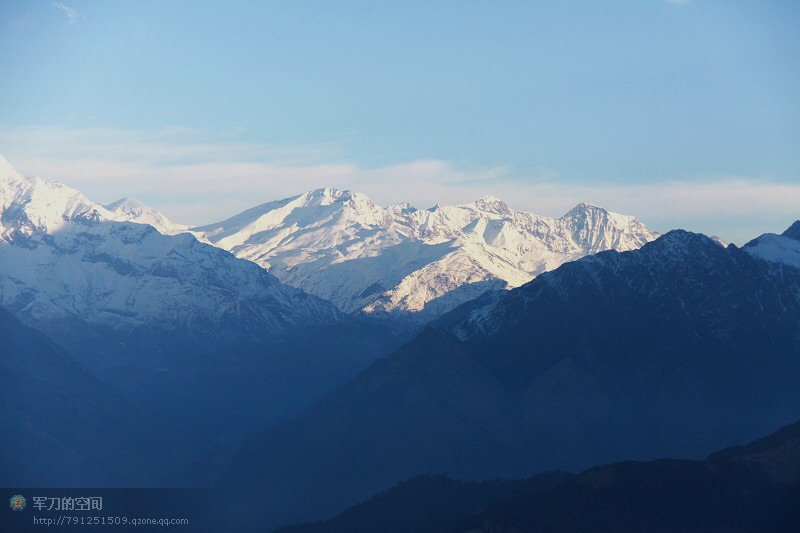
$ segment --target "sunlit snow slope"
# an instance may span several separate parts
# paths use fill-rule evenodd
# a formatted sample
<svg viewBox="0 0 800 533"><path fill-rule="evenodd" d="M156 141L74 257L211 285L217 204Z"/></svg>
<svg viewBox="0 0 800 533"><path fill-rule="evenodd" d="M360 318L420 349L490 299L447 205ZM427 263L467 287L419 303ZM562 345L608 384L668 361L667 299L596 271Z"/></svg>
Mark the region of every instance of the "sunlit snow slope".
<svg viewBox="0 0 800 533"><path fill-rule="evenodd" d="M78 191L60 183L22 175L0 156L0 304L32 324L41 326L46 321L75 319L86 323L126 329L142 326L195 329L228 324L264 335L281 332L297 324L305 325L335 321L340 314L333 305L280 282L261 268L186 234L171 236L159 233L154 226L165 232L180 228L158 212L130 201L112 204L106 208L89 200Z"/></svg>
<svg viewBox="0 0 800 533"><path fill-rule="evenodd" d="M485 197L473 203L457 206L439 205L423 211L404 203L383 209L363 194L328 187L255 207L225 221L191 230L218 246L261 265L285 283L334 302L342 311L406 317L416 321L430 320L487 291L520 286L539 274L572 260L607 249L634 250L659 236L633 217L614 213L583 202L558 219L513 210L496 197Z"/></svg>

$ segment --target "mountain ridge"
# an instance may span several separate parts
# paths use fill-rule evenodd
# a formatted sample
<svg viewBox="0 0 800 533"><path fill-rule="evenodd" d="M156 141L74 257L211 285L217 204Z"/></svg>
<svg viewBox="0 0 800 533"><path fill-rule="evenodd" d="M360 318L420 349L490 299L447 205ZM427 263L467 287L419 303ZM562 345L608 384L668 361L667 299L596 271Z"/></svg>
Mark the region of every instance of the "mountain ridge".
<svg viewBox="0 0 800 533"><path fill-rule="evenodd" d="M661 459L650 462L624 462L594 467L577 474L551 472L525 479L470 481L455 480L443 475L422 475L409 479L346 510L328 521L278 528L278 533L340 533L357 530L367 533L412 531L430 533L445 531L484 532L553 531L696 531L795 531L800 524L800 515L791 506L800 494L800 423L796 422L750 444L719 450L704 460L688 461Z"/></svg>
<svg viewBox="0 0 800 533"><path fill-rule="evenodd" d="M405 203L382 208L362 193L325 187L252 208L221 222L194 228L190 231L237 255L262 265L284 282L334 302L344 312L409 320L420 325L487 291L519 286L542 272L579 257L612 248L624 250L636 248L658 236L631 216L617 214L587 203L581 203L557 219L514 210L496 196L486 196L474 202L456 206L438 204L424 211Z"/></svg>
<svg viewBox="0 0 800 533"><path fill-rule="evenodd" d="M160 233L167 234L173 234L186 231L190 226L175 223L165 215L159 211L136 200L128 197L124 197L111 203L102 206L115 215L119 220L123 220L150 225L157 229Z"/></svg>
<svg viewBox="0 0 800 533"><path fill-rule="evenodd" d="M800 268L800 220L795 222L781 234L770 233L766 233L749 242L743 246L743 250L753 256L761 259L794 267Z"/></svg>
<svg viewBox="0 0 800 533"><path fill-rule="evenodd" d="M393 349L399 341L387 327L343 314L333 304L282 282L259 266L181 231L174 234L141 222L153 213L135 201L115 202L112 212L61 183L26 177L11 168L0 177L0 304L29 326L44 332L96 377L131 400L188 420L194 431L212 440L227 440L294 413L326 390L349 379L372 361Z"/></svg>
<svg viewBox="0 0 800 533"><path fill-rule="evenodd" d="M445 473L465 479L524 476L550 469L574 470L614 461L645 460L659 457L698 458L728 443L751 439L800 416L800 396L795 385L800 376L800 271L759 259L736 247L725 248L704 235L678 230L629 252L606 251L568 263L482 305L468 304L462 316L448 316L441 329L431 326L389 357L376 362L349 383L333 391L284 426L262 432L244 443L222 479L223 486L247 486L260 491L276 520L318 519L416 474ZM297 509L285 499L296 493L315 503L313 508Z"/></svg>
<svg viewBox="0 0 800 533"><path fill-rule="evenodd" d="M188 233L163 234L151 224L145 224L132 219L151 216L155 211L132 201L112 203L113 211L91 201L78 191L60 183L22 175L5 162L0 182L0 259L4 267L0 275L0 303L25 321L57 337L58 343L72 351L73 340L82 345L81 335L68 333L80 322L97 331L106 327L110 332L154 327L163 331L189 329L199 333L210 331L212 323L221 332L225 327L259 337L281 334L295 325L327 324L342 319L341 313L330 303L284 284L255 264L235 257L220 248L201 242Z"/></svg>
<svg viewBox="0 0 800 533"><path fill-rule="evenodd" d="M284 283L333 303L344 313L391 320L410 331L489 291L515 287L565 262L606 249L633 249L658 236L633 217L614 213L589 203L582 202L557 219L514 210L496 196L488 195L468 204L453 206L440 204L422 211L406 203L383 208L361 193L331 187L316 189L284 199L261 204L219 223L192 228L176 223L157 210L126 197L102 206L89 200L83 194L60 183L22 176L5 159L0 167L0 211L0 239L61 231L70 223L111 222L130 222L150 225L165 236L189 233L204 244L212 244L261 266Z"/></svg>

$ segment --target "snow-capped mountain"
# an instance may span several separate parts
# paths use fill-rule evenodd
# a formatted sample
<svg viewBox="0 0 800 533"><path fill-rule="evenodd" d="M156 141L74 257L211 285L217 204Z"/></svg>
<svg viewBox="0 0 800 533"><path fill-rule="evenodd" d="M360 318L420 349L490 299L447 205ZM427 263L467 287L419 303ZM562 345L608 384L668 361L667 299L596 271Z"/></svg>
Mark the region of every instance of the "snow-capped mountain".
<svg viewBox="0 0 800 533"><path fill-rule="evenodd" d="M105 206L97 204L89 200L78 191L53 180L47 181L37 177L28 177L21 174L4 158L0 155L0 177L2 184L0 191L0 208L4 216L0 220L0 239L10 238L14 234L29 235L35 232L52 232L57 231L70 221L81 220L132 222L151 225L160 232L166 234L174 234L186 230L188 226L177 224L158 211L135 200L123 198Z"/></svg>
<svg viewBox="0 0 800 533"><path fill-rule="evenodd" d="M769 233L762 235L746 244L742 249L753 256L764 260L786 264L800 268L800 219L780 235Z"/></svg>
<svg viewBox="0 0 800 533"><path fill-rule="evenodd" d="M606 249L632 250L659 236L633 217L610 212L583 202L558 219L513 210L498 198L488 196L469 204L456 206L440 205L421 211L406 203L382 208L362 194L328 187L258 206L222 222L192 229L196 234L242 258L258 263L284 282L331 301L346 313L363 312L374 315L400 315L420 321L430 320L490 290L520 286L540 274L571 260Z"/></svg>
<svg viewBox="0 0 800 533"><path fill-rule="evenodd" d="M5 159L0 156L0 240L5 241L32 236L37 233L42 234L58 232L74 221L89 221L115 220L114 216L104 208L88 200L79 191L66 187L58 181L45 181L39 178L24 176L15 170Z"/></svg>
<svg viewBox="0 0 800 533"><path fill-rule="evenodd" d="M113 214L116 220L135 222L152 226L157 229L160 233L167 234L174 234L182 232L188 229L187 225L178 224L174 222L157 210L146 205L136 200L132 199L126 197L106 205L104 207Z"/></svg>
<svg viewBox="0 0 800 533"><path fill-rule="evenodd" d="M278 334L298 324L304 325L329 323L338 319L340 313L332 304L281 283L262 268L218 248L199 242L191 235L164 236L150 225L126 221L132 218L169 221L133 204L115 203L112 211L88 199L79 192L58 182L23 176L4 160L0 160L0 304L35 326L40 327L68 347L70 342L58 333L77 332L74 321L117 331L132 331L136 328L155 328L161 330L212 331L219 337L226 331L248 332L260 337Z"/></svg>
<svg viewBox="0 0 800 533"><path fill-rule="evenodd" d="M146 224L128 221L154 215L136 204L112 204L113 211L91 201L77 191L59 183L23 176L3 161L0 170L0 305L27 325L44 333L97 377L138 404L184 421L193 432L211 440L227 439L284 418L334 386L346 380L379 357L386 355L399 343L388 328L373 321L348 319L332 303L282 283L260 266L187 234L167 235ZM17 400L38 406L42 402L28 395ZM166 227L165 219L155 216L155 221Z"/></svg>

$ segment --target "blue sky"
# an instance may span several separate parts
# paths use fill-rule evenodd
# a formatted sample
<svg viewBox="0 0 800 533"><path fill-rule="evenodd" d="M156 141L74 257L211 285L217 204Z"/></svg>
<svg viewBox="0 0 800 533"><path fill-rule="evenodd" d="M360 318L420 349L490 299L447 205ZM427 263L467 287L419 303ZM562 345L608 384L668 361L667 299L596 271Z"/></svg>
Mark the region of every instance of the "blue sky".
<svg viewBox="0 0 800 533"><path fill-rule="evenodd" d="M52 2L4 0L0 5L0 152L23 172L62 179L100 202L133 195L185 223L206 223L258 203L326 185L358 189L383 204L409 201L419 206L470 201L486 193L504 197L512 207L556 216L582 200L634 215L660 231L678 227L715 234L740 243L764 231L780 231L800 214L800 2L677 0L526 2L323 2L78 1Z"/></svg>

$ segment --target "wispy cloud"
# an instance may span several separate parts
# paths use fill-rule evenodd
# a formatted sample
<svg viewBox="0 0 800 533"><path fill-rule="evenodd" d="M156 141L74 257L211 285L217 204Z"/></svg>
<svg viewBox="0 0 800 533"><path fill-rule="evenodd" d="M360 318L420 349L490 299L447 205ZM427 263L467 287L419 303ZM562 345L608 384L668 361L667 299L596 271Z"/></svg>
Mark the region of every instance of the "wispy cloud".
<svg viewBox="0 0 800 533"><path fill-rule="evenodd" d="M489 193L506 199L511 207L557 217L580 201L588 201L618 212L632 214L661 232L676 227L718 235L727 240L741 243L765 231L777 231L800 216L800 183L784 183L759 177L721 175L643 184L599 183L578 183L562 179L552 170L543 169L535 175L522 176L509 167L466 168L444 160L407 161L370 168L348 159L338 145L290 145L243 142L236 132L211 137L187 128L169 128L154 131L28 127L0 130L0 152L22 172L61 180L100 202L107 202L122 196L136 197L160 209L177 221L198 225L219 220L261 202L287 197L311 189L327 186L353 189L366 194L383 206L406 201L424 209L437 203L464 204Z"/></svg>
<svg viewBox="0 0 800 533"><path fill-rule="evenodd" d="M73 24L83 17L83 16L73 9L61 2L54 2L50 4L56 8L63 12L67 17L69 24Z"/></svg>

